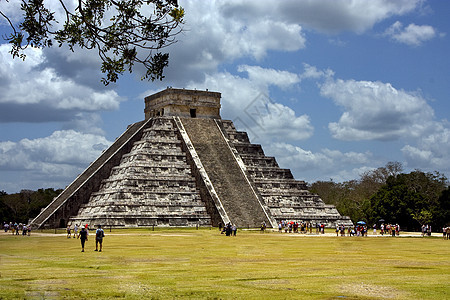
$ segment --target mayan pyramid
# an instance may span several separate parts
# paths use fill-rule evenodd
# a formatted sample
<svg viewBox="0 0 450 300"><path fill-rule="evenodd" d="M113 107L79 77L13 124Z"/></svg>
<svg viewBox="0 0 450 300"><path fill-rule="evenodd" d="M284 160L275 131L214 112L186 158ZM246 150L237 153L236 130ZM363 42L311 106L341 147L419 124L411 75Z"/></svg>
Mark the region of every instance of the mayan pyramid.
<svg viewBox="0 0 450 300"><path fill-rule="evenodd" d="M295 180L289 169L280 168L274 158L265 155L261 145L252 144L245 132L237 131L232 121L220 119L220 93L214 92L169 88L145 98L145 120L128 126L127 130L33 220L32 225L36 227L64 227L68 224L86 224L119 227L162 226L216 226L230 222L240 227L258 228L264 221L268 227L274 227L282 220L322 223L331 226L338 224L351 225L350 219L340 215L334 206L325 204L320 197L308 191L305 182Z"/></svg>

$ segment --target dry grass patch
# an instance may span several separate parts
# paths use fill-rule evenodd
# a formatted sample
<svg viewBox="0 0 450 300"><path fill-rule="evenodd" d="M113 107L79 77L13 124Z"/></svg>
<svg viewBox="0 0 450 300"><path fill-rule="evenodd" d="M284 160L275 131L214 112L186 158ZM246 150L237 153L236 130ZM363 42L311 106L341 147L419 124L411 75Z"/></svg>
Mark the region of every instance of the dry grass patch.
<svg viewBox="0 0 450 300"><path fill-rule="evenodd" d="M0 234L0 299L25 299L60 298L85 299L89 298L106 299L114 298L137 299L147 298L162 299L184 298L193 299L450 299L450 293L446 283L450 277L450 263L448 259L450 242L435 238L367 238L324 236L318 237L272 233L261 234L254 231L239 231L237 237L225 237L216 230L200 229L160 230L106 230L103 253L94 252L95 244L92 239L86 243L86 252L81 253L80 240L68 239L62 234L36 235L28 237Z"/></svg>

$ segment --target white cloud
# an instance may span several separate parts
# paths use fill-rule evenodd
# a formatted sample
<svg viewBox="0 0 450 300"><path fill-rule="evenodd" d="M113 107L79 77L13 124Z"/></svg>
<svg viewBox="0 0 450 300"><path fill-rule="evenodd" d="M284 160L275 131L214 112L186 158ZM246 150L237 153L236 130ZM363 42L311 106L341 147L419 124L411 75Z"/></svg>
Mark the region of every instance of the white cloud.
<svg viewBox="0 0 450 300"><path fill-rule="evenodd" d="M308 0L264 1L260 2L239 0L229 1L191 1L187 0L178 2L186 11L186 22L183 33L177 37L179 42L167 49L170 53L170 64L166 71L166 78L174 84L185 86L187 77L195 81L202 81L206 73L215 73L219 64L232 62L241 58L263 59L268 51L296 51L306 47L307 41L303 26L327 33L335 33L346 31L361 33L369 29L375 24L394 15L403 15L419 8L422 0L400 0L396 1L380 0L367 1L359 0L346 1L324 0Z"/></svg>
<svg viewBox="0 0 450 300"><path fill-rule="evenodd" d="M297 116L292 109L271 99L269 95L269 87L272 86L284 89L295 86L299 81L298 75L285 71L255 67L245 65L238 67L239 71L248 73L248 78L245 78L225 72L218 73L211 75L207 75L204 81L200 83L191 82L187 88L196 88L220 91L222 94L222 109L221 113L222 117L232 119L239 130L243 130L247 131L252 141L257 142L275 140L299 140L309 138L313 132L313 128L307 115Z"/></svg>
<svg viewBox="0 0 450 300"><path fill-rule="evenodd" d="M368 152L363 153L353 152L342 152L337 150L323 149L316 153L288 143L277 142L267 144L264 148L266 155L275 156L281 168L290 168L296 178L310 182L321 180L327 180L331 179L340 182L357 178L361 175L363 171L371 167L365 167L361 170L361 165L369 165L375 163L373 157L372 153Z"/></svg>
<svg viewBox="0 0 450 300"><path fill-rule="evenodd" d="M85 134L71 130L65 130L63 131L55 131L50 136L34 139L23 139L17 142L0 142L0 167L2 171L0 174L0 182L9 183L9 189L17 191L23 188L39 188L44 186L59 187L63 187L72 180L92 161L96 159L111 143L102 136L91 134ZM18 171L22 173L20 178L14 179Z"/></svg>
<svg viewBox="0 0 450 300"><path fill-rule="evenodd" d="M265 57L268 51L295 51L305 47L306 39L300 25L296 22L288 22L281 15L251 13L251 18L243 18L236 8L248 2L208 1L180 1L180 5L186 10L184 32L177 36L178 42L169 48L170 54L170 63L165 73L167 79L181 86L185 85L187 76L190 80L202 81L206 73L215 73L219 64L233 61L240 58L250 58L254 60L260 60ZM261 4L257 5L266 9L266 5ZM270 5L276 5L276 1Z"/></svg>
<svg viewBox="0 0 450 300"><path fill-rule="evenodd" d="M434 117L434 111L418 93L398 90L388 83L365 81L346 80L336 79L338 80L328 79L320 88L321 95L333 99L334 102L345 110L338 121L329 124L329 128L334 138L345 140L394 140L402 138L417 138L429 130L432 121Z"/></svg>
<svg viewBox="0 0 450 300"><path fill-rule="evenodd" d="M26 170L35 168L47 164L56 164L85 165L98 157L101 152L96 145L103 145L102 150L111 144L102 136L91 134L85 134L71 130L65 130L63 131L55 131L49 136L32 140L28 139L23 139L18 142L0 142L1 159L0 166L10 169L22 169Z"/></svg>
<svg viewBox="0 0 450 300"><path fill-rule="evenodd" d="M27 49L27 60L12 59L9 53L9 45L2 44L0 48L0 63L2 67L0 73L0 102L2 121L38 122L59 120L70 121L78 112L94 112L118 109L121 99L114 90L108 89L97 90L67 77L60 76L53 67L42 67L42 63L46 60L43 50L34 48Z"/></svg>
<svg viewBox="0 0 450 300"><path fill-rule="evenodd" d="M408 165L414 168L420 168L428 171L439 170L450 170L450 153L448 150L448 145L450 145L450 128L448 122L444 121L440 122L433 122L432 132L422 136L417 140L415 145L405 145L401 150L405 157Z"/></svg>
<svg viewBox="0 0 450 300"><path fill-rule="evenodd" d="M300 82L300 78L297 74L286 71L282 71L278 70L264 68L257 66L242 65L238 66L238 72L247 72L249 80L260 85L264 86L273 85L277 86L281 88L287 88L292 86L295 84Z"/></svg>
<svg viewBox="0 0 450 300"><path fill-rule="evenodd" d="M385 35L389 37L398 42L406 44L410 46L419 46L423 43L435 37L437 34L436 30L432 26L426 25L422 25L410 24L405 28L401 22L397 21L392 25L385 31Z"/></svg>
<svg viewBox="0 0 450 300"><path fill-rule="evenodd" d="M320 70L319 70L314 66L305 63L303 64L304 68L304 71L300 76L301 79L316 79L329 78L333 76L334 76L334 72L330 69L324 70L326 71Z"/></svg>
<svg viewBox="0 0 450 300"><path fill-rule="evenodd" d="M307 0L261 1L257 2L236 0L237 1L227 1L227 5L223 7L224 13L229 16L238 16L241 18L249 20L255 15L264 16L264 18L276 18L294 24L300 24L319 31L329 33L335 33L343 31L350 31L361 33L371 28L376 23L395 15L403 15L417 9L423 1L421 0L399 0L395 1L385 0L373 0L369 1L361 0L345 0L341 1L331 0Z"/></svg>

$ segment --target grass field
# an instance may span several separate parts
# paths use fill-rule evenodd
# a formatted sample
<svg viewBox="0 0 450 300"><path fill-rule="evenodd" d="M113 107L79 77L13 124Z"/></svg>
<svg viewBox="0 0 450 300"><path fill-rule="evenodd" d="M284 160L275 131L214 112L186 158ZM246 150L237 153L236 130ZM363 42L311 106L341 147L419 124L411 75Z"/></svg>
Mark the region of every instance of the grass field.
<svg viewBox="0 0 450 300"><path fill-rule="evenodd" d="M167 299L180 298L203 299L450 299L450 242L441 238L399 237L338 237L331 235L320 236L295 234L261 233L257 231L239 231L237 237L227 237L220 235L217 229L141 230L105 230L104 252L95 252L94 236L86 244L86 252L81 253L80 239L67 239L64 234L34 233L29 237L0 234L0 299L96 299L115 298L138 299Z"/></svg>

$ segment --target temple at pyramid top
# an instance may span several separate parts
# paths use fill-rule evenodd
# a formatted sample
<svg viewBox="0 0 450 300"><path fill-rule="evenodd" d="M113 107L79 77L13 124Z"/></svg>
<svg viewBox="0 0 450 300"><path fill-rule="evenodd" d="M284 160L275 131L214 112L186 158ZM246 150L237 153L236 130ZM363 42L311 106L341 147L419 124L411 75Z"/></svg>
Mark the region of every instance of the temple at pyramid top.
<svg viewBox="0 0 450 300"><path fill-rule="evenodd" d="M220 103L221 93L216 92L192 90L168 88L167 89L149 96L145 98L145 116L146 120L150 118L161 116L173 116L199 118L207 118L220 119Z"/></svg>

